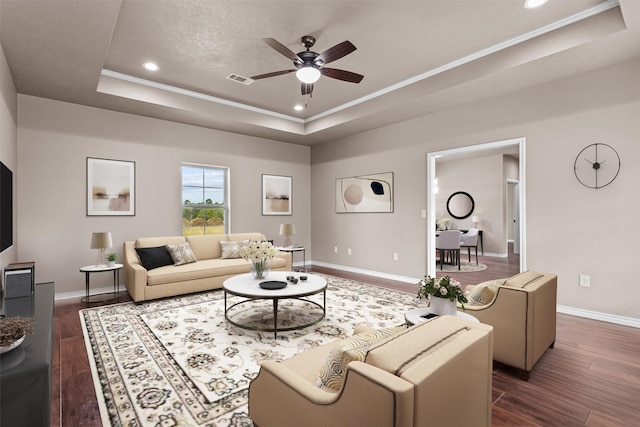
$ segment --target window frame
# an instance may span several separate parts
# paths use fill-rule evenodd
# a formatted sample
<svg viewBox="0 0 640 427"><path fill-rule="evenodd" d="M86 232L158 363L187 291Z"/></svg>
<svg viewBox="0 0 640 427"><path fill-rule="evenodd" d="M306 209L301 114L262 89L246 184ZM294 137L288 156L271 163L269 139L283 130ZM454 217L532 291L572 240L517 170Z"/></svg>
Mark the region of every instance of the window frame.
<svg viewBox="0 0 640 427"><path fill-rule="evenodd" d="M181 203L182 235L185 235L184 226L184 209L222 209L224 217L223 224L223 233L214 233L217 234L228 234L230 229L230 208L229 204L230 196L230 168L226 166L211 165L185 162L181 162L180 167L181 187L180 185ZM222 205L217 204L195 203L185 204L185 200L183 191L185 187L202 189L203 199L207 189L218 189L218 187L206 187L204 177L202 181L202 186L185 185L184 176L184 168L189 168L202 169L202 171L210 170L223 171L224 182L223 189L224 194L223 198L224 200ZM200 235L207 235L207 222L205 221L203 225L203 231Z"/></svg>

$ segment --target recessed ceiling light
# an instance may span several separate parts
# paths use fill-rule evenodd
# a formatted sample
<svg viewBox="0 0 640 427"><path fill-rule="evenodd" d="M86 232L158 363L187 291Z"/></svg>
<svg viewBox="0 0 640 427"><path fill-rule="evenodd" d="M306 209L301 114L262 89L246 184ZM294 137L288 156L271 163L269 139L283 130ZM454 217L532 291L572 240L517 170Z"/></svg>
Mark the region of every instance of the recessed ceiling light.
<svg viewBox="0 0 640 427"><path fill-rule="evenodd" d="M531 9L539 7L545 4L549 0L525 0L524 7L527 9Z"/></svg>
<svg viewBox="0 0 640 427"><path fill-rule="evenodd" d="M152 71L156 71L159 69L158 65L152 62L147 62L142 65L146 68L146 69Z"/></svg>
<svg viewBox="0 0 640 427"><path fill-rule="evenodd" d="M300 111L304 110L304 106L303 106L299 104L294 106L294 110L299 111Z"/></svg>

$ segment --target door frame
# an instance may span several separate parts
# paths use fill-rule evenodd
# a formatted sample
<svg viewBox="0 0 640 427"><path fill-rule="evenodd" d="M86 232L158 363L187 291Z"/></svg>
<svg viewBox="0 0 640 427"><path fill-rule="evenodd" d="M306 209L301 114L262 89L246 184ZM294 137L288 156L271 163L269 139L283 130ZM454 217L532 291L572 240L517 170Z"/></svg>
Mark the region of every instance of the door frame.
<svg viewBox="0 0 640 427"><path fill-rule="evenodd" d="M525 155L526 137L519 137L510 139L432 152L427 153L427 254L426 258L427 262L426 269L427 273L431 278L436 276L435 240L436 210L435 202L437 193L433 190L436 186L436 158L454 155L478 153L482 151L495 150L518 147L519 157L519 175L518 180L519 184L518 201L519 221L518 228L520 240L520 271L526 271L526 184L525 180L526 174L526 162Z"/></svg>

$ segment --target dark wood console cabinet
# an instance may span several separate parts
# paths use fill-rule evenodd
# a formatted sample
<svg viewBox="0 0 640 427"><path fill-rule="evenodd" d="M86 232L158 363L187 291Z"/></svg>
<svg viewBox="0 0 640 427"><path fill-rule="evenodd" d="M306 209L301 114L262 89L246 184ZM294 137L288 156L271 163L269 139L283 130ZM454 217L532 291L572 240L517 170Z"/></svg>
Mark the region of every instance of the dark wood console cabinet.
<svg viewBox="0 0 640 427"><path fill-rule="evenodd" d="M29 334L20 346L0 356L0 426L49 426L53 360L53 324L54 302L54 283L44 283L35 285L35 292L29 297L6 299L4 310L6 316L19 315L23 317L34 316L36 322L33 334Z"/></svg>

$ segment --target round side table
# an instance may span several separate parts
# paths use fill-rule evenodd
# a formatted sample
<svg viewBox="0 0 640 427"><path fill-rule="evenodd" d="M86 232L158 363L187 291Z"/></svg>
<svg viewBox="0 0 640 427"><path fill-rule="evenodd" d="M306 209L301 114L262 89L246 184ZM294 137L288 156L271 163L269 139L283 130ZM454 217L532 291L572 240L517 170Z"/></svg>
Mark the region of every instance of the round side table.
<svg viewBox="0 0 640 427"><path fill-rule="evenodd" d="M292 265L293 263L293 256L295 252L302 252L303 258L303 265L302 269L297 270L300 272L307 272L306 267L306 247L304 246L291 246L287 247L276 247L277 250L283 252L290 252L292 255ZM293 269L293 264L292 267Z"/></svg>
<svg viewBox="0 0 640 427"><path fill-rule="evenodd" d="M413 325L428 320L422 316L431 313L430 308L426 307L424 308L415 308L408 311L405 315L405 319L408 325ZM479 320L475 317L471 315L461 311L457 311L457 317L459 317L473 321L479 323Z"/></svg>
<svg viewBox="0 0 640 427"><path fill-rule="evenodd" d="M100 265L92 265L81 267L79 271L85 273L85 297L80 300L85 303L103 302L118 299L119 295L119 271L123 268L123 264L115 264L114 266ZM90 284L90 277L91 273L109 272L107 271L113 271L113 293L108 293L92 295L89 294Z"/></svg>

